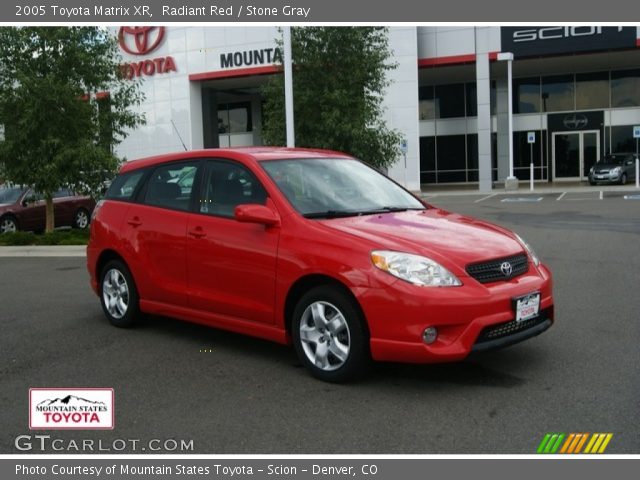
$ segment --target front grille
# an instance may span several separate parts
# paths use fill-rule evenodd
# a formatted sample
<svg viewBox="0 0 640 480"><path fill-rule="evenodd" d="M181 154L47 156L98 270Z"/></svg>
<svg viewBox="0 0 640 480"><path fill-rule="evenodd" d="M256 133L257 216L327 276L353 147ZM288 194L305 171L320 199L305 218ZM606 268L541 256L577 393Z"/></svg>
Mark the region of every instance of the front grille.
<svg viewBox="0 0 640 480"><path fill-rule="evenodd" d="M518 255L490 261L467 265L466 269L467 273L481 283L487 283L510 279L528 272L528 259L526 254L520 254ZM511 265L511 274L506 274L500 267L507 262Z"/></svg>
<svg viewBox="0 0 640 480"><path fill-rule="evenodd" d="M608 174L611 172L608 170L596 170L595 173L598 174Z"/></svg>
<svg viewBox="0 0 640 480"><path fill-rule="evenodd" d="M547 317L547 310L540 312L538 316L521 322L516 322L515 320L486 327L482 330L476 341L477 344L494 340L512 335L536 326L546 321Z"/></svg>

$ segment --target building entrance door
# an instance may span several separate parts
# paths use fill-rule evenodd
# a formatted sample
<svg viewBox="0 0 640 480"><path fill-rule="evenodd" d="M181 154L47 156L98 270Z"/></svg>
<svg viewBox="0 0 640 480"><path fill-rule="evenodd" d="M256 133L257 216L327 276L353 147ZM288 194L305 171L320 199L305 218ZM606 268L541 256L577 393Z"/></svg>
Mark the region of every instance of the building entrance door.
<svg viewBox="0 0 640 480"><path fill-rule="evenodd" d="M590 169L597 161L600 157L600 133L597 129L588 131L570 132L554 132L552 140L553 164L553 181L562 181L564 180L573 181L586 180Z"/></svg>

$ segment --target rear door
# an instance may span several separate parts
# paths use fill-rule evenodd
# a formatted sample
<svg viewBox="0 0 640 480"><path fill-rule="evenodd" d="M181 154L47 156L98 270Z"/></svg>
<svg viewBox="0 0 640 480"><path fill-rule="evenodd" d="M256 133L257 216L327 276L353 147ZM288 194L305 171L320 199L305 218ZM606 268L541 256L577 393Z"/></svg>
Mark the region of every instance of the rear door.
<svg viewBox="0 0 640 480"><path fill-rule="evenodd" d="M270 324L275 323L274 306L277 251L281 228L248 223L241 223L234 219L234 208L241 204L262 204L276 210L258 179L242 164L228 160L209 160L203 176L200 199L197 205L197 213L190 214L187 229L188 288L191 307L206 312L219 314L229 318L241 319Z"/></svg>
<svg viewBox="0 0 640 480"><path fill-rule="evenodd" d="M201 162L197 160L189 161L171 162L155 167L149 174L136 202L128 209L123 227L128 245L131 250L130 261L141 297L144 300L176 306L187 306L186 287L187 283L186 270L186 232L189 210L193 208L194 194L193 185L178 184L179 180L191 172L197 176Z"/></svg>

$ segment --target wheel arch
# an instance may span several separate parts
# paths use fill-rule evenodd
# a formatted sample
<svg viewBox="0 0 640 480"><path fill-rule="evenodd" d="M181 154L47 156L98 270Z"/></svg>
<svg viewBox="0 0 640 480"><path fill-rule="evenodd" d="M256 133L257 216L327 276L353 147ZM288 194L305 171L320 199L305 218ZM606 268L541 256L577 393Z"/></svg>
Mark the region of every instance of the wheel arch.
<svg viewBox="0 0 640 480"><path fill-rule="evenodd" d="M335 278L324 274L308 274L296 280L289 289L286 296L283 314L284 314L284 326L289 336L291 337L293 320L293 314L296 306L302 296L312 289L321 286L332 286L340 290L350 298L359 312L363 320L363 325L368 339L370 335L368 323L362 307L354 294L346 284Z"/></svg>

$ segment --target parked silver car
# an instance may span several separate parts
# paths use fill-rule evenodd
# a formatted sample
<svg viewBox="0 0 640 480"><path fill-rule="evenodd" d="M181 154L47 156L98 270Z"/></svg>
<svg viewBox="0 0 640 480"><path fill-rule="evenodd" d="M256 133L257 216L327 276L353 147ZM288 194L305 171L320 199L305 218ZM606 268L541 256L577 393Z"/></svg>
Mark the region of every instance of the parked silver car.
<svg viewBox="0 0 640 480"><path fill-rule="evenodd" d="M599 183L618 183L622 185L626 184L628 180L635 180L635 168L637 155L633 153L614 153L607 155L601 159L590 169L588 177L590 185L595 185Z"/></svg>

